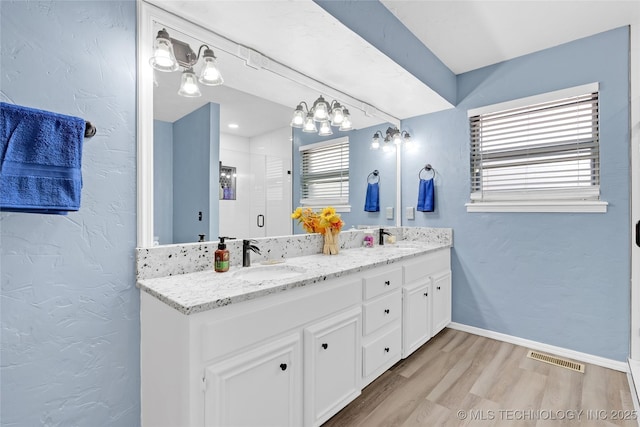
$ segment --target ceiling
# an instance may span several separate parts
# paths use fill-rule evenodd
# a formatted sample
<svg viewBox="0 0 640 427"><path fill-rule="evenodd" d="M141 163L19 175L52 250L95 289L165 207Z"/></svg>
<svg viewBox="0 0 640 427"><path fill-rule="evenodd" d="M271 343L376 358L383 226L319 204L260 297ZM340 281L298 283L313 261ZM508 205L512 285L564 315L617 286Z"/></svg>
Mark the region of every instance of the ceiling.
<svg viewBox="0 0 640 427"><path fill-rule="evenodd" d="M508 1L459 1L455 0L441 1L382 0L383 4L426 46L454 73L458 74L517 57L622 26L640 22L640 0L615 1L608 0L594 1L539 0L535 1L512 0Z"/></svg>
<svg viewBox="0 0 640 427"><path fill-rule="evenodd" d="M183 29L189 36L178 33L180 39L190 42L194 48L203 42L215 45L202 30L207 29L261 53L264 64L277 65L276 71L289 67L300 73L304 78L251 68L238 58L238 51L228 52L214 49L225 80L225 87L203 88L203 97L194 100L177 96L180 73L155 73L159 85L154 91L154 112L157 119L172 121L209 101L221 103L221 127L232 121L239 122L240 128L229 132L248 137L288 125L292 111L301 99L310 104L322 92L323 85L313 85L314 80L351 97L350 109L356 129L388 121L389 117L402 119L453 107L449 102L311 1L195 1L149 0L153 4L197 24L199 34L192 40L191 28ZM383 0L382 4L450 69L458 74L621 26L640 22L640 1L481 1L421 1ZM261 111L256 115L246 112Z"/></svg>

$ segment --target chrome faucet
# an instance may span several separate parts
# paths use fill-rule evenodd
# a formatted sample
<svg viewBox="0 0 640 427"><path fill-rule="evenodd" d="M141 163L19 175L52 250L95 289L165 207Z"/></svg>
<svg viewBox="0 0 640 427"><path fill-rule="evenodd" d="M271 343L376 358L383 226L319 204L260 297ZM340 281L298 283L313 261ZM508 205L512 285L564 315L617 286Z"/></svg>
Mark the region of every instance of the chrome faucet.
<svg viewBox="0 0 640 427"><path fill-rule="evenodd" d="M384 235L390 236L392 234L386 231L381 227L379 230L379 245L384 245Z"/></svg>
<svg viewBox="0 0 640 427"><path fill-rule="evenodd" d="M250 251L252 251L258 254L260 254L259 248L253 244L258 242L254 240L243 240L243 247L242 251L243 255L243 267L250 267Z"/></svg>

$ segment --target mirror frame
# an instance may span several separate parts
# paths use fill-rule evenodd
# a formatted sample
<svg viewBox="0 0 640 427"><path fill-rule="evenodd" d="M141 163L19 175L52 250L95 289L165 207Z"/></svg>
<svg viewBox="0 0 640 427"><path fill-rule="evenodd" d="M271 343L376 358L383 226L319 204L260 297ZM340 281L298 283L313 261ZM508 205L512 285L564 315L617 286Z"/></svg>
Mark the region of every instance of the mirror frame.
<svg viewBox="0 0 640 427"><path fill-rule="evenodd" d="M146 59L151 57L155 38L154 25L157 21L169 27L179 29L190 26L186 33L202 40L208 40L219 49L234 55L237 48L236 43L188 21L143 0L138 0L137 5L137 112L136 116L137 130L137 248L153 248L154 209L153 190L153 144L148 142L153 140L153 108L149 108L153 103L153 70ZM295 78L288 77L296 82L321 93L348 101L353 105L358 105L358 101L349 95L323 85L322 83L288 68L287 72L295 74ZM396 149L396 177L395 226L401 226L401 151ZM402 129L400 120L359 101L371 114ZM270 70L279 74L278 70ZM273 64L274 67L282 64Z"/></svg>

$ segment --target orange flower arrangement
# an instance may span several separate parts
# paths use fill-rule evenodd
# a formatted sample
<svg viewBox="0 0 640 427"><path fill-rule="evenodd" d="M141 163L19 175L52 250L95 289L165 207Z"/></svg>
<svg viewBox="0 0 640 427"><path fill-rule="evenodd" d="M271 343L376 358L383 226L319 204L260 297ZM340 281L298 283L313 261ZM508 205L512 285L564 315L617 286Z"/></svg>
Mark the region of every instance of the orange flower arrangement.
<svg viewBox="0 0 640 427"><path fill-rule="evenodd" d="M310 208L304 208L299 207L292 213L291 218L297 220L304 230L309 233L319 233L324 235L325 242L323 252L326 254L338 254L338 240L337 235L341 230L344 224L340 216L333 207L329 206L322 209L320 213L316 213Z"/></svg>

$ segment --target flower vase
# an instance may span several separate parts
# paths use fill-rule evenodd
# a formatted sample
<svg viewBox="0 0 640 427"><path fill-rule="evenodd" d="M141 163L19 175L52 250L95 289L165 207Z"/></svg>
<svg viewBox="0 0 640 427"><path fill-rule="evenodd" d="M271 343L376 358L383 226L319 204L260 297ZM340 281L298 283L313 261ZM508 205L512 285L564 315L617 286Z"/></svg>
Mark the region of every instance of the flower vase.
<svg viewBox="0 0 640 427"><path fill-rule="evenodd" d="M333 232L328 230L323 234L324 238L324 242L323 253L330 255L338 254L339 250L339 246L338 237L339 232Z"/></svg>

